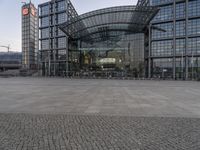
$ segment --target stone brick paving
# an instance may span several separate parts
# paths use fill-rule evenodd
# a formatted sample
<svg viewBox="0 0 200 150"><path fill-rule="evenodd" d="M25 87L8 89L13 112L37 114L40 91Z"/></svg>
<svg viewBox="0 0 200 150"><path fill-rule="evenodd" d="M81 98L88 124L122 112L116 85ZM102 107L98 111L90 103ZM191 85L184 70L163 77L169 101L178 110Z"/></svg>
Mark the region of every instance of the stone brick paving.
<svg viewBox="0 0 200 150"><path fill-rule="evenodd" d="M97 113L105 115L122 115L145 116L156 116L185 117L200 117L200 82L162 81L148 81L114 80L79 80L59 78L0 78L0 112L5 113L15 112L20 113L78 113L83 114L88 113L90 114Z"/></svg>
<svg viewBox="0 0 200 150"><path fill-rule="evenodd" d="M108 116L98 115L58 114L12 114L0 113L0 150L200 150L200 119L194 118L180 118L174 117L170 118L166 117L147 117L125 116Z"/></svg>
<svg viewBox="0 0 200 150"><path fill-rule="evenodd" d="M101 80L72 80L61 78L0 78L0 150L200 150L200 82L195 82L156 81Z"/></svg>

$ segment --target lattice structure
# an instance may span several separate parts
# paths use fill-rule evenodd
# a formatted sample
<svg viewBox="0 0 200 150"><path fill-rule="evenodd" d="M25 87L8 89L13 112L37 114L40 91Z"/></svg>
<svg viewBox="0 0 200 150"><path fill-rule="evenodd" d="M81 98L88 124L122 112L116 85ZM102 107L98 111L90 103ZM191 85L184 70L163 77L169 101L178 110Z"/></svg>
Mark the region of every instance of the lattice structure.
<svg viewBox="0 0 200 150"><path fill-rule="evenodd" d="M137 33L144 32L145 29L148 25L152 18L156 15L159 10L157 7L141 6L117 6L119 7L114 7L102 9L83 14L66 22L60 26L60 29L69 36L69 38L76 40L80 39L85 41L87 40L91 41L92 40L99 39L103 40L110 37L114 37L122 31L124 32L124 31L128 33Z"/></svg>

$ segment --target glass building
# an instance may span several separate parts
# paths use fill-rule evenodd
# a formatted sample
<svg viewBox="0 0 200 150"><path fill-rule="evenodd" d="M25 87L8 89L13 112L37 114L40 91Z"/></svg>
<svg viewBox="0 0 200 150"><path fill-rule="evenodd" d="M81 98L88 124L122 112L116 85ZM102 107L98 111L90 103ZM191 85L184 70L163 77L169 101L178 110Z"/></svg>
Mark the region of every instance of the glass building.
<svg viewBox="0 0 200 150"><path fill-rule="evenodd" d="M68 40L66 35L59 29L59 25L77 16L79 16L78 15L74 8L69 0L51 0L51 1L41 4L38 7L39 19L39 40L40 58L42 71L43 75L52 76L57 76L61 75L65 70L66 72L67 64L67 59L68 55L67 46L67 42Z"/></svg>
<svg viewBox="0 0 200 150"><path fill-rule="evenodd" d="M7 70L8 69L17 69L21 68L22 62L22 53L20 52L0 52L0 72L3 71Z"/></svg>
<svg viewBox="0 0 200 150"><path fill-rule="evenodd" d="M37 56L38 52L38 21L37 10L33 4L31 3L29 3L22 6L22 64L24 69L36 69L38 64Z"/></svg>
<svg viewBox="0 0 200 150"><path fill-rule="evenodd" d="M80 15L73 19L67 22L60 26L61 30L68 36L69 44L68 51L69 55L68 66L69 66L68 70L74 74L85 74L89 76L118 77L145 77L145 63L144 59L145 51L145 42L148 41L147 34L148 29L148 25L152 18L159 10L155 7L151 7L147 6L143 7L131 6L117 6L119 7L114 7L102 9L90 12Z"/></svg>
<svg viewBox="0 0 200 150"><path fill-rule="evenodd" d="M169 78L180 79L178 78L185 79L192 79L199 78L200 72L200 0L178 0L180 1L172 0L151 0L147 3L153 6L160 6L160 11L151 22L150 26L152 30L151 31L150 42L151 48L149 51L149 55L148 59L149 63L149 77L159 77L161 76ZM155 26L161 28L165 31L155 30Z"/></svg>
<svg viewBox="0 0 200 150"><path fill-rule="evenodd" d="M125 76L138 77L161 78L186 79L199 78L200 72L200 0L138 0L137 6L123 6L107 8L94 11L79 15L77 13L69 0L55 0L39 5L40 23L40 44L42 69L44 75L79 75L106 76Z"/></svg>

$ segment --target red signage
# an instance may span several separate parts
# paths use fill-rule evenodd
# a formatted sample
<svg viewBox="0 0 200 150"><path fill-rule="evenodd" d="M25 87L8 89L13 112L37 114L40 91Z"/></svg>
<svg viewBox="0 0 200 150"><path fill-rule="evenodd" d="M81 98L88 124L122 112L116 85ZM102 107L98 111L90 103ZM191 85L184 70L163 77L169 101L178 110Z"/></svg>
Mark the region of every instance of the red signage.
<svg viewBox="0 0 200 150"><path fill-rule="evenodd" d="M22 11L22 13L24 16L29 14L29 9L28 8L24 8Z"/></svg>

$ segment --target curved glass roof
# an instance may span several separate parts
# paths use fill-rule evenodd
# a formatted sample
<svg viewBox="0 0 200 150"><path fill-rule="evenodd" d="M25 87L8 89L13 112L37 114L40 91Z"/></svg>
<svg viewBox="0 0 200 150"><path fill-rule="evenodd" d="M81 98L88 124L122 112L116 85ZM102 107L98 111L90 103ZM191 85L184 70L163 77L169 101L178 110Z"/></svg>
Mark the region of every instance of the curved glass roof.
<svg viewBox="0 0 200 150"><path fill-rule="evenodd" d="M65 33L72 39L91 40L98 37L104 39L110 36L109 33L115 31L121 31L127 33L137 33L144 32L144 30L148 25L152 18L156 15L159 10L157 7L138 6L134 6L130 5L131 6L124 6L112 7L98 10L86 13L78 16L66 22L60 26L60 29Z"/></svg>

